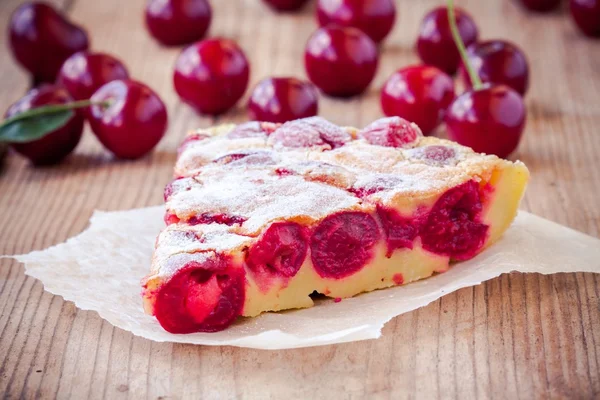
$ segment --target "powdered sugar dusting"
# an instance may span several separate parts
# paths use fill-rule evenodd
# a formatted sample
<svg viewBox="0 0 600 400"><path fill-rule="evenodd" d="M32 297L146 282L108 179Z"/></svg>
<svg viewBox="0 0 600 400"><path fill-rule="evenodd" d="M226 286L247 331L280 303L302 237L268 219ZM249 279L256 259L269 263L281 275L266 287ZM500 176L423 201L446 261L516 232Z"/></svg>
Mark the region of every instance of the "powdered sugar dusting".
<svg viewBox="0 0 600 400"><path fill-rule="evenodd" d="M199 211L217 214L235 214L247 219L238 230L246 235L256 235L271 222L276 220L305 219L309 221L318 220L331 213L359 206L359 201L345 190L336 188L320 182L307 181L300 175L279 176L267 170L247 170L239 174L219 173L215 171L210 175L201 174L195 177L192 189L173 194L167 203L167 211L177 215L180 219L185 220Z"/></svg>

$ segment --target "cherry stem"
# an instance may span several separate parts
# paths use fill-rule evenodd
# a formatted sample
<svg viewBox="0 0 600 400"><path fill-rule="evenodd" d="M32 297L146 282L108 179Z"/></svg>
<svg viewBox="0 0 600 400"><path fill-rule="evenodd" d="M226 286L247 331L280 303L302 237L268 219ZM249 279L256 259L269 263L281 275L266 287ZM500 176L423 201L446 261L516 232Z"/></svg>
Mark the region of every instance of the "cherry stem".
<svg viewBox="0 0 600 400"><path fill-rule="evenodd" d="M454 41L457 47L464 65L466 69L472 84L473 90L479 90L483 85L481 80L477 73L470 62L467 53L464 43L462 39L456 22L454 2L453 0L448 0L447 3L448 18L449 24Z"/></svg>
<svg viewBox="0 0 600 400"><path fill-rule="evenodd" d="M89 100L82 100L61 104L51 105L39 107L23 112L5 120L0 124L0 128L10 124L16 121L22 120L39 116L52 114L65 111L88 107L90 106L97 105L103 107L109 107L112 103L109 101L93 102Z"/></svg>

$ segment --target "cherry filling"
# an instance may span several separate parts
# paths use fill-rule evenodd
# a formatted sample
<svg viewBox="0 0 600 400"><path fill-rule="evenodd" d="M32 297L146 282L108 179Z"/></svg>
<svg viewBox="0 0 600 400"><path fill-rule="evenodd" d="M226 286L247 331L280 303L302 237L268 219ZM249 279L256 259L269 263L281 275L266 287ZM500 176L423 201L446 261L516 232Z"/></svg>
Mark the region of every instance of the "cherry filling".
<svg viewBox="0 0 600 400"><path fill-rule="evenodd" d="M373 248L381 236L379 228L374 218L368 214L361 212L342 212L327 217L318 225L313 234L310 241L311 253L311 258L315 269L321 277L340 279L355 273L364 267L373 256Z"/></svg>
<svg viewBox="0 0 600 400"><path fill-rule="evenodd" d="M479 218L482 210L482 202L480 196L478 183L472 180L445 192L436 202L429 214L425 223L421 228L420 235L422 239L423 247L427 250L438 254L445 255L457 260L463 260L472 257L484 244L489 227L479 222Z"/></svg>
<svg viewBox="0 0 600 400"><path fill-rule="evenodd" d="M456 152L453 148L445 146L437 145L432 145L424 148L423 153L423 158L432 162L440 164L445 164L447 161L456 157Z"/></svg>
<svg viewBox="0 0 600 400"><path fill-rule="evenodd" d="M208 224L215 223L220 224L224 224L230 226L236 224L243 224L247 219L243 217L235 215L222 214L216 214L205 213L189 218L186 222L191 225Z"/></svg>
<svg viewBox="0 0 600 400"><path fill-rule="evenodd" d="M416 127L404 119L399 117L389 117L380 119L372 123L363 129L358 135L364 139L370 144L389 147L410 147L422 134Z"/></svg>
<svg viewBox="0 0 600 400"><path fill-rule="evenodd" d="M209 135L200 133L198 134L193 134L186 137L180 145L177 150L178 155L179 155L192 143L204 140L205 139L209 138Z"/></svg>
<svg viewBox="0 0 600 400"><path fill-rule="evenodd" d="M287 122L273 132L269 139L272 143L289 148L304 148L316 146L323 146L327 145L333 149L340 147L352 139L349 133L343 129L319 117L311 117L309 118L295 120Z"/></svg>
<svg viewBox="0 0 600 400"><path fill-rule="evenodd" d="M417 219L411 219L403 217L395 210L377 206L377 212L383 227L386 239L387 247L386 257L390 258L394 250L404 248L413 249L413 242L419 232L419 224Z"/></svg>
<svg viewBox="0 0 600 400"><path fill-rule="evenodd" d="M235 165L270 165L276 162L272 153L268 151L262 151L249 151L238 153L230 153L213 160L213 162L219 164L224 165L232 163L238 161Z"/></svg>
<svg viewBox="0 0 600 400"><path fill-rule="evenodd" d="M306 257L308 246L306 229L294 222L276 222L269 227L262 236L249 250L246 256L246 262L250 270L255 274L257 283L264 289L267 289L269 283L273 277L277 277L290 278L296 275Z"/></svg>
<svg viewBox="0 0 600 400"><path fill-rule="evenodd" d="M155 316L164 329L173 333L213 332L225 329L241 314L245 296L244 287L245 283L244 272L242 268L232 268L224 257L219 257L202 263L194 262L188 263L167 282L159 288L156 298L155 309Z"/></svg>
<svg viewBox="0 0 600 400"><path fill-rule="evenodd" d="M251 121L236 126L234 129L227 134L227 138L231 139L248 138L256 137L261 138L265 138L278 128L282 124L275 123Z"/></svg>

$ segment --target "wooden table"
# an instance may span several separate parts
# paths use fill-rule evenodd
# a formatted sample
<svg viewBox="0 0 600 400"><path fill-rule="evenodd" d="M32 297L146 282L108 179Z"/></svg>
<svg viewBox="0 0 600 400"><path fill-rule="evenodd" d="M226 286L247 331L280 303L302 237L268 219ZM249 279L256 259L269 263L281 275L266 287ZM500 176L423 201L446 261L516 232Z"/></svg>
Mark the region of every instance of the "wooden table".
<svg viewBox="0 0 600 400"><path fill-rule="evenodd" d="M380 340L287 351L266 351L158 343L138 338L103 321L95 312L85 312L44 291L40 282L25 276L22 265L4 258L0 262L0 391L9 397L76 398L394 398L591 398L600 396L600 278L592 274L562 274L551 276L512 274L449 295L424 308L398 317L387 324ZM35 170L16 154L10 154L0 175L0 254L23 253L57 244L85 229L93 209L118 210L161 204L163 185L169 181L177 144L187 129L246 117L242 105L217 120L199 117L177 99L171 83L172 67L180 49L161 49L148 35L142 23L143 0L54 0L89 31L94 49L114 53L126 62L133 77L149 84L162 95L170 111L169 133L151 156L135 162L114 161L88 130L74 155L60 166ZM584 38L574 28L567 11L541 16L528 14L510 0L462 0L458 3L475 15L483 38L507 38L524 47L533 69L531 89L527 97L529 123L517 157L528 164L534 176L521 208L595 236L600 236L600 42ZM269 75L303 75L303 44L315 27L312 5L297 15L274 15L257 0L212 0L215 15L210 34L236 39L252 61L252 84ZM433 0L398 0L399 21L384 48L377 79L364 96L346 101L322 98L320 114L340 124L362 126L381 115L378 89L393 70L417 61L413 47L419 23L425 12L441 2ZM27 88L27 78L11 60L6 44L6 23L20 0L0 1L0 111L20 97Z"/></svg>

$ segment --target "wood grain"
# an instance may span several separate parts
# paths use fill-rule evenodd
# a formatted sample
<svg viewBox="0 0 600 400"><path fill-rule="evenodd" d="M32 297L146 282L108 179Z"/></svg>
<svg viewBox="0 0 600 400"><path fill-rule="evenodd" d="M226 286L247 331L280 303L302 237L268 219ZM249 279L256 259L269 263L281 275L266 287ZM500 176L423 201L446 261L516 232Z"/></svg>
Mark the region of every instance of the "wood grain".
<svg viewBox="0 0 600 400"><path fill-rule="evenodd" d="M592 274L560 274L552 276L508 274L476 287L459 290L424 308L396 318L386 325L380 340L289 351L258 351L226 347L218 348L151 342L112 327L95 313L77 310L72 304L45 292L40 282L25 276L21 265L4 258L0 262L0 393L9 398L242 398L376 398L387 399L414 398L596 398L600 397L600 278ZM169 181L177 144L187 129L227 120L241 121L246 117L242 105L217 120L199 117L178 101L171 84L171 68L180 49L161 49L145 32L141 18L144 0L54 0L76 20L88 27L94 49L114 53L125 61L134 77L151 85L164 99L170 111L170 131L153 155L137 162L116 161L103 149L89 131L73 156L59 167L34 169L16 155L10 153L0 174L0 254L24 253L56 244L84 230L93 209L114 210L160 204L163 185ZM587 40L577 33L566 10L543 16L528 14L510 0L462 0L458 3L476 16L483 38L507 38L524 47L533 69L532 87L527 99L530 120L517 157L526 162L534 175L522 208L595 236L600 236L600 134L600 41ZM210 34L235 38L247 52L252 64L252 84L271 74L303 76L303 44L315 27L312 4L298 15L274 15L257 0L212 0L215 16ZM432 0L398 0L399 20L390 39L384 45L380 68L374 84L365 96L345 101L322 98L320 114L343 125L362 126L381 115L377 97L383 81L395 69L417 61L413 46L419 22L425 12L440 2ZM25 92L28 80L9 57L5 29L0 29L0 109L5 109ZM0 1L0 27L6 26L10 13L21 0Z"/></svg>

